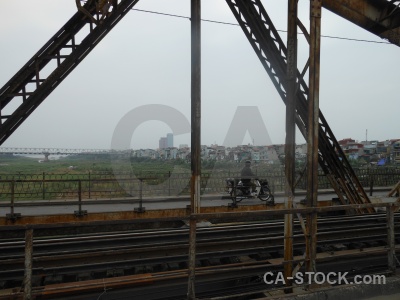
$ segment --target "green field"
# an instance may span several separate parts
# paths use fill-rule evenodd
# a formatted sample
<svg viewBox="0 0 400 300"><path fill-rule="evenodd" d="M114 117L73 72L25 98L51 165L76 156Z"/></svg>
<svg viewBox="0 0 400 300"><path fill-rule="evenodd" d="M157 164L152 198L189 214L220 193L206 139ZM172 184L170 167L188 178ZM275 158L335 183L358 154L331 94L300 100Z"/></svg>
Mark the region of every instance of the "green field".
<svg viewBox="0 0 400 300"><path fill-rule="evenodd" d="M2 155L0 158L0 174L16 174L20 173L27 174L58 173L61 174L65 173L74 174L79 174L91 172L112 172L113 170L112 163L108 155L86 155L61 157L58 159L50 160L46 162L42 162L42 158L35 158L20 156ZM190 166L185 166L185 164L168 161L156 161L145 159L137 159L131 161L131 168L139 173L146 172L168 172L173 170L175 164L190 168ZM129 165L125 167L125 171L129 170Z"/></svg>
<svg viewBox="0 0 400 300"><path fill-rule="evenodd" d="M21 156L2 155L0 158L0 174L40 174L44 173L75 174L102 172L113 172L117 171L126 172L132 172L137 175L142 174L166 174L175 170L175 172L181 170L187 172L190 168L190 163L179 159L175 160L155 160L147 158L134 158L130 159L129 163L117 164L117 168L113 168L113 162L108 155L84 155L68 156L46 162L39 162L40 158L33 158ZM219 171L218 172L236 173L240 171L243 165L233 162L202 161L202 172L207 173ZM253 164L253 171L256 173L264 173L272 170L281 169L281 166L273 166L260 163L258 164Z"/></svg>
<svg viewBox="0 0 400 300"><path fill-rule="evenodd" d="M39 162L40 158L32 158L20 156L2 155L0 159L0 201L10 201L12 194L15 200L58 199L76 199L80 193L83 199L90 199L138 196L141 179L144 183L143 195L150 197L157 196L190 194L189 183L191 175L191 166L189 162L181 160L155 160L147 158L124 158L111 160L108 155L80 155L63 157L45 162ZM202 193L224 193L225 178L240 178L241 163L207 160L202 162L201 181ZM374 186L392 186L400 180L400 167L372 167L370 168L353 168L363 187L369 187L372 182ZM260 179L267 179L272 190L276 192L285 190L285 182L284 169L282 165L271 165L264 163L253 163L252 170ZM319 189L332 188L327 178L320 170L319 175ZM305 189L307 179L302 176L296 189ZM304 172L304 165L298 164L296 176Z"/></svg>
<svg viewBox="0 0 400 300"><path fill-rule="evenodd" d="M127 197L138 194L140 178L144 178L145 186L143 193L149 196L189 194L189 182L191 175L190 162L179 160L155 160L147 158L129 158L112 159L107 155L80 155L63 157L45 162L39 162L42 158L32 158L20 156L0 156L0 200L9 201L12 194L16 200L57 199L77 198L80 184L82 197L85 199L121 197ZM216 193L224 192L226 178L239 176L242 164L231 162L202 161L202 184L203 192ZM277 186L281 184L283 172L281 167L274 167L264 164L254 164L253 171L257 174L268 174L276 179Z"/></svg>

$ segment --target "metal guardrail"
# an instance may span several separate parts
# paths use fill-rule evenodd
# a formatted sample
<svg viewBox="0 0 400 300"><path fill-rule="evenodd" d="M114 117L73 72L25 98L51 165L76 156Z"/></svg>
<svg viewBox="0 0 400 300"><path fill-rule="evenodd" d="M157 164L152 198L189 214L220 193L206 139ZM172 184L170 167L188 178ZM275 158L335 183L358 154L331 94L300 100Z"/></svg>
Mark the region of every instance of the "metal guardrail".
<svg viewBox="0 0 400 300"><path fill-rule="evenodd" d="M152 196L177 195L183 193L188 193L189 177L184 174L171 174L145 175L137 177L132 174L93 173L77 174L44 174L27 174L5 175L0 175L0 201L9 201L12 197L16 200L29 200L76 199L79 189L81 189L80 193L83 199L118 198L138 197L141 189L144 196ZM142 189L140 187L142 178L145 182ZM81 187L78 186L80 181Z"/></svg>
<svg viewBox="0 0 400 300"><path fill-rule="evenodd" d="M5 202L25 200L53 200L76 199L79 194L82 199L127 198L137 197L141 195L145 197L190 195L189 189L190 175L182 173L144 173L137 176L132 173L115 174L110 172L91 172L78 174L66 173L62 174L44 173L38 174L0 174L0 202ZM394 186L400 179L400 169L384 168L375 169L354 169L363 186L372 190L374 186ZM240 172L229 172L208 173L204 172L201 179L201 187L203 195L225 192L225 179L230 178L240 178ZM285 185L285 178L283 170L279 169L267 173L255 171L256 176L262 179L267 179L272 192L284 191ZM319 172L319 189L332 188L324 173ZM297 185L297 189L305 189L306 179L301 177ZM142 184L139 178L143 179Z"/></svg>
<svg viewBox="0 0 400 300"><path fill-rule="evenodd" d="M87 211L82 209L82 201L84 192L82 188L82 184L88 181L84 179L68 179L64 180L60 179L49 179L45 180L1 180L0 184L9 184L10 192L9 190L10 202L10 213L6 215L8 219L15 220L22 215L14 212L15 204L15 188L18 183L26 184L31 183L40 183L43 187L47 184L56 183L60 183L60 182L76 186L76 190L67 192L77 200L78 204L78 210L74 212L76 216L82 216L87 215ZM145 182L157 180L159 178L151 177L144 177L146 178L124 179L119 179L118 182L120 185L126 182L138 184L139 190L138 188L139 207L134 210L141 213L145 211L145 209L143 206L143 183ZM96 181L105 182L114 182L116 179L102 179ZM45 199L45 191L43 188L43 199ZM89 186L89 198L90 196L90 184Z"/></svg>

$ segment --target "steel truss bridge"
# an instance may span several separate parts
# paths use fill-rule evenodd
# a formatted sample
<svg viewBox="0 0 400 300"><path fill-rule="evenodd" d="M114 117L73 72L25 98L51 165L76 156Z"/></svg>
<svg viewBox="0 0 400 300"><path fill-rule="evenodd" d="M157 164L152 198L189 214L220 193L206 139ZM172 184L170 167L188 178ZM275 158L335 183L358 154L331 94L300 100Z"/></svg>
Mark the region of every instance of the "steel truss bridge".
<svg viewBox="0 0 400 300"><path fill-rule="evenodd" d="M83 5L77 0L78 10L66 23L0 90L0 146L12 134L47 97L99 43L138 2L138 0L110 0L110 11L105 15L98 11L95 1L86 1ZM286 105L290 89L287 69L293 65L287 47L280 37L261 1L257 0L240 1L226 0L227 3L275 86ZM321 6L400 47L400 1L388 0L325 0L315 2L316 7ZM329 177L333 187L344 204L346 197L352 203L369 203L368 197L363 190L322 113L320 111L317 126L318 144L318 163ZM315 124L309 124L308 101L310 90L303 77L310 65L310 59L304 68L299 70L294 66L292 73L297 84L295 111L295 122L307 140L307 132L313 129ZM296 28L300 28L310 41L310 35L297 17L293 19ZM45 67L54 66L53 71L46 75L42 71ZM87 36L78 44L77 35L83 33ZM11 113L5 113L7 108L9 112L11 107L15 107ZM293 155L287 154L288 160L293 159Z"/></svg>
<svg viewBox="0 0 400 300"><path fill-rule="evenodd" d="M286 142L285 161L289 204L296 184L294 176L294 128L296 124L307 141L308 147L307 172L308 188L307 203L309 207L315 207L317 194L317 170L319 165L329 179L342 204L351 203L357 213L371 213L375 210L369 205L370 201L346 158L319 107L321 7L323 7L395 45L400 46L400 0L310 0L310 33L297 16L298 0L288 0L288 38L286 44L280 37L261 0L225 0L228 5L286 106ZM0 146L4 143L12 134L79 64L140 0L114 0L104 1L108 6L106 11L100 9L96 0L87 0L82 6L80 0L76 0L78 10L65 24L0 90ZM201 220L199 187L200 177L200 105L201 101L200 84L201 73L200 20L200 0L191 0L192 64L192 168L191 203L188 298L195 299L194 286L196 216ZM307 226L305 231L307 248L306 270L315 270L316 244L316 212L310 212L307 216ZM302 31L309 44L309 58L305 66L297 67L297 29ZM290 219L285 219L285 261L293 260L288 255L293 248L290 244ZM49 66L53 66L52 72L44 72ZM309 76L308 84L304 78L307 71ZM286 277L292 272L285 267ZM78 43L78 36L84 36L82 41Z"/></svg>
<svg viewBox="0 0 400 300"><path fill-rule="evenodd" d="M0 147L0 154L6 154L29 155L65 155L88 154L108 154L115 153L115 151L102 149L75 149L53 148L24 148L4 147Z"/></svg>

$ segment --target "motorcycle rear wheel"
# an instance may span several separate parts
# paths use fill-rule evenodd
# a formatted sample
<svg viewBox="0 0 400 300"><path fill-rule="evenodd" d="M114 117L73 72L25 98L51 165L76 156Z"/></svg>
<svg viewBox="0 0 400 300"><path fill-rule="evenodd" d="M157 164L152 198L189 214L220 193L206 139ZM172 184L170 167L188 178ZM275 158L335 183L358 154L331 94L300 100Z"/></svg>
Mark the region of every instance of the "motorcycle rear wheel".
<svg viewBox="0 0 400 300"><path fill-rule="evenodd" d="M268 186L262 186L258 198L262 201L274 201L274 198Z"/></svg>

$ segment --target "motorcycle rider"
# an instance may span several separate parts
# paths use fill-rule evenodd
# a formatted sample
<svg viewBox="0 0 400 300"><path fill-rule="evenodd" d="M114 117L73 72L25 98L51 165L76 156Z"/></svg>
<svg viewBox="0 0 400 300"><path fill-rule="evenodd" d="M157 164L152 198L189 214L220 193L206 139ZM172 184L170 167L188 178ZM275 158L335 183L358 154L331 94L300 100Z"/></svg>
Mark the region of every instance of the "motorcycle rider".
<svg viewBox="0 0 400 300"><path fill-rule="evenodd" d="M247 190L248 188L251 193L255 192L256 185L252 179L254 179L255 175L252 171L251 168L251 162L250 160L246 160L245 165L241 171L241 180L243 185Z"/></svg>

